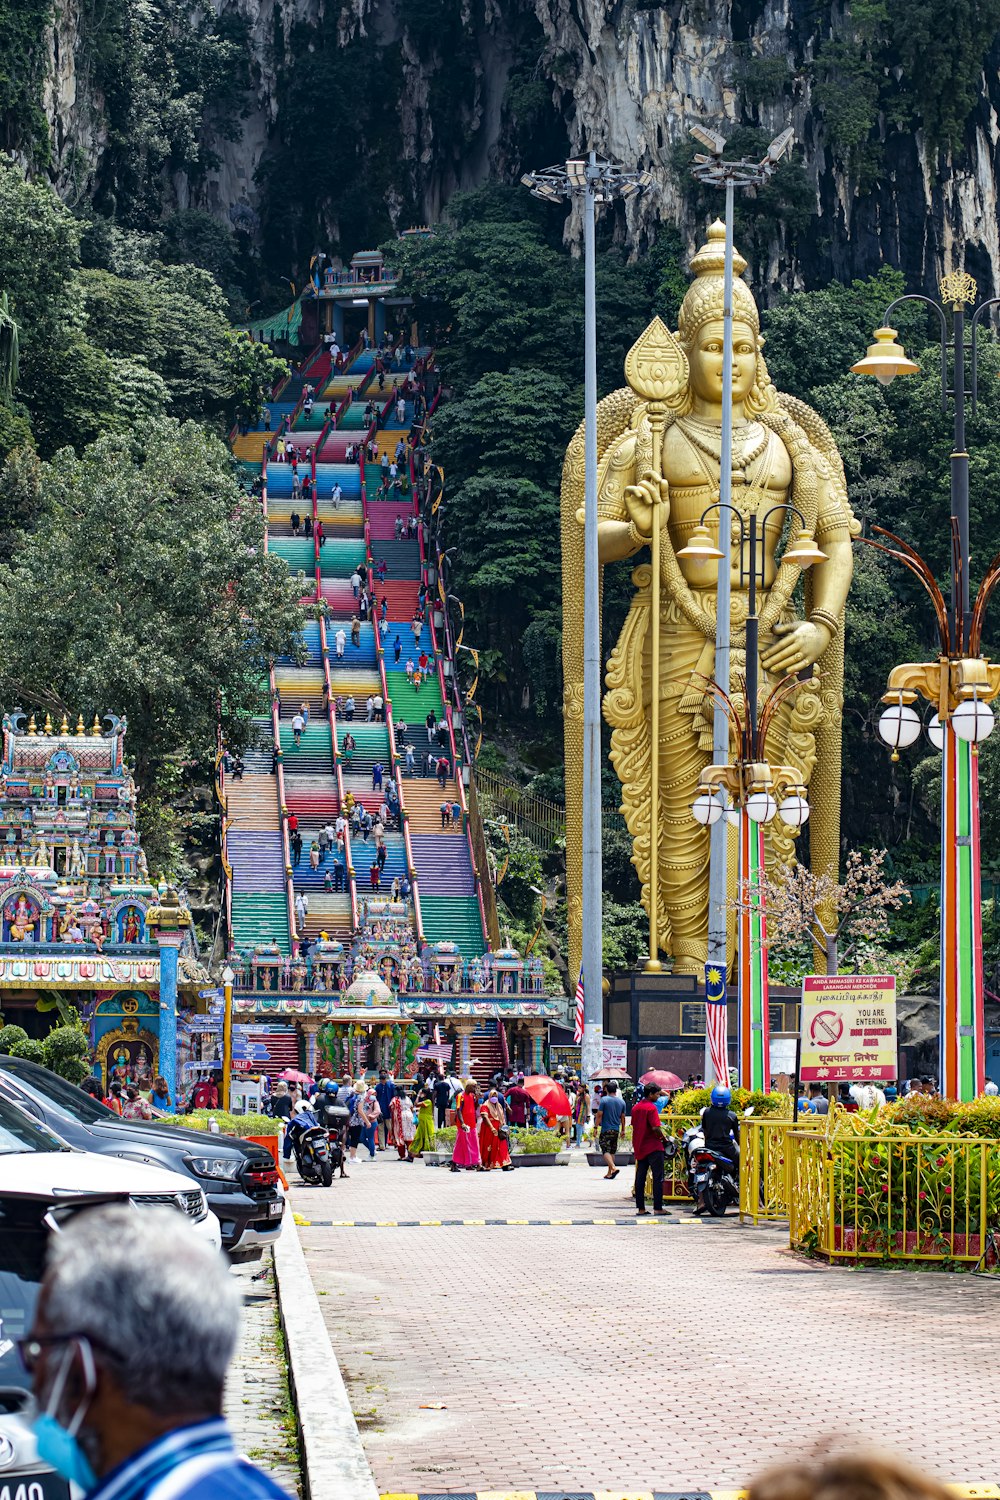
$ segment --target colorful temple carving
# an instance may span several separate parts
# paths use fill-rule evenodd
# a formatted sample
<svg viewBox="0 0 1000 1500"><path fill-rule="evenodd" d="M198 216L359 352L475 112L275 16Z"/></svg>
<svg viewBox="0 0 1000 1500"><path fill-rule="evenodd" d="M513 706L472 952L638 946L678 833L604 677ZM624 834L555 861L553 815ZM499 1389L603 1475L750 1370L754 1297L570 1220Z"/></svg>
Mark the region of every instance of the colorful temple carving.
<svg viewBox="0 0 1000 1500"><path fill-rule="evenodd" d="M38 1034L32 1013L51 1008L52 990L71 1000L88 1026L97 1069L106 1083L111 1072L143 1082L161 1072L173 1088L176 1075L177 956L190 932L190 916L173 893L153 888L136 823L136 787L123 750L128 721L112 715L86 729L81 715L72 730L65 716L57 730L47 715L42 730L17 709L3 716L0 776L0 1003L6 1020Z"/></svg>
<svg viewBox="0 0 1000 1500"><path fill-rule="evenodd" d="M500 1038L501 1051L530 1067L539 1066L548 1022L562 1016L562 1004L546 996L541 959L524 959L510 946L466 960L453 941L425 944L419 954L406 905L374 898L359 903L359 926L350 947L323 935L303 954L283 955L276 944L265 943L229 957L234 973L234 1012L242 1021L294 1020L305 1038L305 1066L311 1070L324 1060L334 1068L387 1066L396 1070L411 1065L422 1035L435 1028L445 1051L457 1045L456 1066L469 1071L472 1033L486 1029Z"/></svg>

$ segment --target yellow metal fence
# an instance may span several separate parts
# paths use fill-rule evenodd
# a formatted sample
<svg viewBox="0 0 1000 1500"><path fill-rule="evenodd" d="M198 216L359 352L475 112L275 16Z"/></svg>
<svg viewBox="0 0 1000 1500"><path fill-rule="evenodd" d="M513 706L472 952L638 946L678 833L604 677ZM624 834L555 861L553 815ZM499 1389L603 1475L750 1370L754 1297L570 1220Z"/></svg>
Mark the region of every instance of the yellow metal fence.
<svg viewBox="0 0 1000 1500"><path fill-rule="evenodd" d="M877 1134L826 1137L797 1129L786 1137L791 1245L836 1260L886 1259L978 1262L987 1250L987 1237L1000 1224L1000 1142L971 1137Z"/></svg>
<svg viewBox="0 0 1000 1500"><path fill-rule="evenodd" d="M809 1115L796 1120L751 1117L741 1122L740 1203L740 1218L755 1223L763 1221L783 1221L789 1218L790 1187L789 1176L789 1134L794 1131L806 1132L812 1137L819 1135L825 1136L829 1117Z"/></svg>

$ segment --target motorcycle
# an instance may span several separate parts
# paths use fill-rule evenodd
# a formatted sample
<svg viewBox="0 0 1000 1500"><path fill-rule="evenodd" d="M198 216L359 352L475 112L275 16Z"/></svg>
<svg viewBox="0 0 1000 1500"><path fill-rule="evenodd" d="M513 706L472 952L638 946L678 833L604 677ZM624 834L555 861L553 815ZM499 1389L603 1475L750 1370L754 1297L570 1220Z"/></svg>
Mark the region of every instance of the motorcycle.
<svg viewBox="0 0 1000 1500"><path fill-rule="evenodd" d="M322 1123L327 1132L332 1172L339 1171L342 1177L347 1177L345 1172L347 1131L350 1114L346 1107L336 1104L326 1103L318 1107Z"/></svg>
<svg viewBox="0 0 1000 1500"><path fill-rule="evenodd" d="M713 1217L723 1217L728 1207L739 1203L739 1165L729 1158L706 1148L701 1126L692 1126L684 1134L683 1143L688 1166L688 1190L696 1204L701 1202Z"/></svg>
<svg viewBox="0 0 1000 1500"><path fill-rule="evenodd" d="M288 1123L286 1129L300 1178L307 1184L329 1186L333 1181L333 1167L328 1133L312 1109L299 1107Z"/></svg>

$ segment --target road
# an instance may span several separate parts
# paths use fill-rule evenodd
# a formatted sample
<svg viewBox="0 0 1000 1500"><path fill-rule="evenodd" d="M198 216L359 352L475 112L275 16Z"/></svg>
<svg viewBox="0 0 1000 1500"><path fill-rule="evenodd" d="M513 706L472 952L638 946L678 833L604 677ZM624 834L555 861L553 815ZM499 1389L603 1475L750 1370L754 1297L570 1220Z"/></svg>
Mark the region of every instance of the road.
<svg viewBox="0 0 1000 1500"><path fill-rule="evenodd" d="M569 1167L457 1175L383 1154L328 1189L296 1187L291 1192L304 1250L381 1493L478 1491L668 1491L739 1487L764 1465L809 1451L815 1444L891 1448L953 1483L1000 1479L993 1390L1000 1284L934 1272L830 1269L791 1254L781 1229L692 1219L686 1207L673 1205L667 1220L630 1217L627 1171L611 1184L577 1158ZM587 1222L490 1224L491 1219ZM463 1220L405 1227L400 1221Z"/></svg>

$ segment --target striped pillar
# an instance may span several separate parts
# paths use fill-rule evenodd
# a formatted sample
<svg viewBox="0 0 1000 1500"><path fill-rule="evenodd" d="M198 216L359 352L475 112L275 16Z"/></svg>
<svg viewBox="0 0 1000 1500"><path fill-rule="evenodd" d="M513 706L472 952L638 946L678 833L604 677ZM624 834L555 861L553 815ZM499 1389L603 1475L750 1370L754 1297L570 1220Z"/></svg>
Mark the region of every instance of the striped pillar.
<svg viewBox="0 0 1000 1500"><path fill-rule="evenodd" d="M978 766L976 747L956 736L950 725L945 725L942 755L941 914L940 939L940 1088L943 1096L966 1101L981 1093L985 1082L984 999L983 991Z"/></svg>
<svg viewBox="0 0 1000 1500"><path fill-rule="evenodd" d="M761 882L764 866L763 825L753 822L743 810L740 817L739 878L740 900L739 923L739 1078L741 1087L766 1091L769 1087L769 1042L768 967L764 899Z"/></svg>

